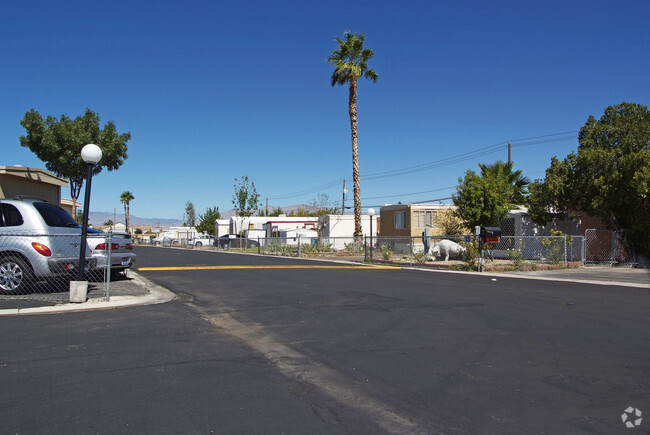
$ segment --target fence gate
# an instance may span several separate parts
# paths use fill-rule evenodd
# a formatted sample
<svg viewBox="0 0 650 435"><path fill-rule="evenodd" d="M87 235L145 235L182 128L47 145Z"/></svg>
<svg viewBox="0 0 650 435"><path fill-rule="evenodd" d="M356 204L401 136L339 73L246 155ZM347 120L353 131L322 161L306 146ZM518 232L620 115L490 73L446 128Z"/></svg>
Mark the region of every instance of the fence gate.
<svg viewBox="0 0 650 435"><path fill-rule="evenodd" d="M636 263L635 257L628 251L623 242L623 235L620 231L615 231L595 229L589 229L585 231L585 265L624 265Z"/></svg>

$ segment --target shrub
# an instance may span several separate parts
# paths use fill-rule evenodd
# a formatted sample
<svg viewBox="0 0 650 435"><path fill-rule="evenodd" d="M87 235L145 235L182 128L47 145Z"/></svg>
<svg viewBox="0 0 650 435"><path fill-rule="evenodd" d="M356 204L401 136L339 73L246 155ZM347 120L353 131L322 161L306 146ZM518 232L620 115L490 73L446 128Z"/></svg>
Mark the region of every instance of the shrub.
<svg viewBox="0 0 650 435"><path fill-rule="evenodd" d="M466 250L465 258L464 259L472 269L477 264L479 253L478 246L478 242L474 239L471 243L465 242L460 243Z"/></svg>
<svg viewBox="0 0 650 435"><path fill-rule="evenodd" d="M319 241L315 242L317 243L309 244L303 244L302 247L302 251L306 253L329 252L331 252L332 244L326 244L322 243Z"/></svg>
<svg viewBox="0 0 650 435"><path fill-rule="evenodd" d="M344 246L346 252L353 253L362 253L364 247L363 243L359 242L349 242L351 243L346 243Z"/></svg>
<svg viewBox="0 0 650 435"><path fill-rule="evenodd" d="M414 261L419 264L423 264L425 263L427 259L427 255L422 251L414 254L413 257Z"/></svg>
<svg viewBox="0 0 650 435"><path fill-rule="evenodd" d="M559 263L564 262L565 258L564 245L564 239L560 239L556 237L565 237L566 241L569 245L573 240L572 236L568 236L561 231L557 230L551 229L551 234L555 238L542 238L541 244L548 249L548 256L549 262L554 263Z"/></svg>
<svg viewBox="0 0 650 435"><path fill-rule="evenodd" d="M519 271L523 270L524 263L523 256L520 250L512 249L507 251L507 257L510 261L510 265L511 264L515 271Z"/></svg>

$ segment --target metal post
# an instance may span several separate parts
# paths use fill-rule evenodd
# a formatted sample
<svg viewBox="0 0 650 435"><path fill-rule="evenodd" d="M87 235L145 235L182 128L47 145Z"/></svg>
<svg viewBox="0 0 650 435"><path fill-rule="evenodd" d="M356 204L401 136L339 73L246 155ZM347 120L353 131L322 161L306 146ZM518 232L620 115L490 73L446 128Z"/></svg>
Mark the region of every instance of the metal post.
<svg viewBox="0 0 650 435"><path fill-rule="evenodd" d="M107 261L105 273L106 275L106 301L109 302L110 300L110 293L111 271L111 262L112 240L112 230L108 231L106 246L107 245Z"/></svg>
<svg viewBox="0 0 650 435"><path fill-rule="evenodd" d="M373 217L374 216L370 215L370 261L372 264L373 260Z"/></svg>
<svg viewBox="0 0 650 435"><path fill-rule="evenodd" d="M78 270L78 281L85 281L85 259L87 240L87 232L89 209L91 186L93 163L87 163L86 183L82 227L80 250Z"/></svg>

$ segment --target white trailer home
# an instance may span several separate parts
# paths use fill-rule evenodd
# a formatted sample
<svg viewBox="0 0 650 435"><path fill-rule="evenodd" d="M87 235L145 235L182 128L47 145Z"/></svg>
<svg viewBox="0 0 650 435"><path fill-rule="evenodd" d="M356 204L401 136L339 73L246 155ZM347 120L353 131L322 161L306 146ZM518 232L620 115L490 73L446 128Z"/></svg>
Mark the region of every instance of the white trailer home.
<svg viewBox="0 0 650 435"><path fill-rule="evenodd" d="M217 219L215 223L215 237L218 238L221 236L225 235L230 233L230 220L226 219Z"/></svg>
<svg viewBox="0 0 650 435"><path fill-rule="evenodd" d="M276 217L259 217L257 216L249 217L234 216L230 218L230 234L246 234L250 230L265 230L267 237L273 237L274 226L276 230L296 228L316 227L318 222L318 217L288 217L284 216ZM271 221L272 225L264 227ZM255 232L255 237L257 237L257 232Z"/></svg>
<svg viewBox="0 0 650 435"><path fill-rule="evenodd" d="M319 218L319 225L322 243L331 245L333 250L341 250L345 249L345 245L354 242L354 230L355 226L354 215L324 215ZM371 224L370 215L361 215L362 230L363 236L369 236L371 232L370 228ZM372 222L372 236L376 238L378 231L379 223L378 216L374 216Z"/></svg>
<svg viewBox="0 0 650 435"><path fill-rule="evenodd" d="M318 240L318 233L315 229L296 228L292 229L287 229L278 231L278 236L281 244L285 244L291 246L296 246L300 243L302 245L308 245L312 243L312 240Z"/></svg>

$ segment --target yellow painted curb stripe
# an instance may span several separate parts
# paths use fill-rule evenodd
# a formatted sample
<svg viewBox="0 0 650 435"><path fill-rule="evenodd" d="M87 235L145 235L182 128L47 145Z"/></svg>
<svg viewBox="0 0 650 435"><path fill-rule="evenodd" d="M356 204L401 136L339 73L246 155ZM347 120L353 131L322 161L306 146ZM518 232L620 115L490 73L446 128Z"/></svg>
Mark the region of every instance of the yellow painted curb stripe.
<svg viewBox="0 0 650 435"><path fill-rule="evenodd" d="M168 267L141 267L137 269L140 271L172 271L195 270L224 270L247 269L340 269L373 270L398 270L402 268L394 266L333 266L311 265L223 265L221 266L190 266Z"/></svg>

